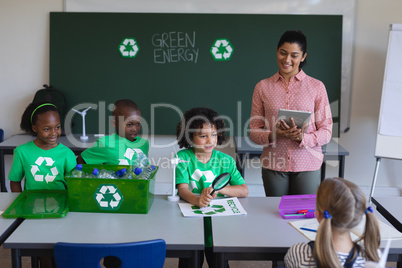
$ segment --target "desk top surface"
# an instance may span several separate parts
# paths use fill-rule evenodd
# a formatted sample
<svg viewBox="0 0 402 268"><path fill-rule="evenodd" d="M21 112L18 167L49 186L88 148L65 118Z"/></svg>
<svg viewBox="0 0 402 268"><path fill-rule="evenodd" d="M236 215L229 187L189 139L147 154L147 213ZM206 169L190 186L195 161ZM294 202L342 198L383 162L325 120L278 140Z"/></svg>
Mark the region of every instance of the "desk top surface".
<svg viewBox="0 0 402 268"><path fill-rule="evenodd" d="M278 209L281 197L250 197L246 198L238 198L242 205L247 212L248 215L224 217L213 217L212 220L214 251L219 252L245 252L282 253L286 253L289 247L300 242L306 242L310 241L287 222L294 221L281 218ZM390 254L402 254L402 240L394 240L391 244ZM377 218L385 223L387 221L377 212L375 212ZM383 241L381 246L386 245Z"/></svg>
<svg viewBox="0 0 402 268"><path fill-rule="evenodd" d="M254 154L261 154L263 149L263 146L255 143L251 141L249 137L240 136L236 136L235 139L237 148L237 152L241 154L247 153ZM329 143L327 145L323 146L323 153L326 155L349 155L349 152L336 142L335 140L331 139Z"/></svg>
<svg viewBox="0 0 402 268"><path fill-rule="evenodd" d="M203 218L184 218L181 213L177 202L171 202L166 199L166 196L155 196L154 202L148 214L121 214L69 212L66 217L55 219L43 219L25 220L4 243L5 248L18 248L22 249L26 248L45 249L53 248L54 244L58 242L91 243L117 243L150 240L160 238L166 240L167 250L202 250L204 247Z"/></svg>
<svg viewBox="0 0 402 268"><path fill-rule="evenodd" d="M373 197L379 204L397 219L402 223L402 211L401 207L402 203L402 196L398 196L396 197Z"/></svg>
<svg viewBox="0 0 402 268"><path fill-rule="evenodd" d="M302 235L288 223L290 220L283 219L279 214L278 208L281 197L250 197L248 198L238 198L242 205L247 212L247 215L227 217L215 217L212 219L213 239L214 247L221 252L242 252L245 250L256 251L287 252L288 248L294 244L300 242L308 242L308 239Z"/></svg>
<svg viewBox="0 0 402 268"><path fill-rule="evenodd" d="M16 197L18 197L19 193L0 193L0 211L4 211L9 207ZM15 220L16 219L11 219L3 218L1 215L0 217L0 234L2 234Z"/></svg>

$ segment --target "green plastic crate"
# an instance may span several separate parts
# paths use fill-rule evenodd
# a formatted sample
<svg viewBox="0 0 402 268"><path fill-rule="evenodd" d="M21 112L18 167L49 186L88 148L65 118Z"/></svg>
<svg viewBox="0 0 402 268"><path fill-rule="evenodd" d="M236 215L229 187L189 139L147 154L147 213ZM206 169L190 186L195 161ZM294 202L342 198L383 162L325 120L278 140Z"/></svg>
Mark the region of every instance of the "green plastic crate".
<svg viewBox="0 0 402 268"><path fill-rule="evenodd" d="M68 203L68 195L66 190L26 190L21 193L18 196L2 215L5 218L20 218L33 219L54 218L58 218L66 216L69 210Z"/></svg>
<svg viewBox="0 0 402 268"><path fill-rule="evenodd" d="M155 179L154 177L159 167L157 167L151 178L146 180L142 179L109 179L87 178L72 178L68 173L66 177L70 211L75 212L90 212L113 213L122 213L147 214L151 208L154 198ZM90 174L94 168L111 170L116 171L123 168L132 168L129 166L105 165L83 165L83 171Z"/></svg>

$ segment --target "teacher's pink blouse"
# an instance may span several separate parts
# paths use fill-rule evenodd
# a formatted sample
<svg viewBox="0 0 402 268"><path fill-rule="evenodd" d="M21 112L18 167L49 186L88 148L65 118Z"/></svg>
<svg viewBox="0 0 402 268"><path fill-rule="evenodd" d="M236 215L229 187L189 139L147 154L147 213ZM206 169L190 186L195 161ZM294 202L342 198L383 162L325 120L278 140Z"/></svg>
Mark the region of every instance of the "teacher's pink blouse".
<svg viewBox="0 0 402 268"><path fill-rule="evenodd" d="M264 146L263 152L260 159L263 167L271 170L287 172L313 171L318 169L322 166L323 156L321 146L326 144L331 140L333 122L328 98L325 86L322 82L307 75L302 70L296 75L291 78L288 85L282 76L278 73L269 78L260 81L255 87L252 100L252 104L250 124L250 137L253 142ZM273 143L269 143L268 137L276 123L279 109L285 109L311 112L310 122L302 141L298 142L283 138L279 138Z"/></svg>

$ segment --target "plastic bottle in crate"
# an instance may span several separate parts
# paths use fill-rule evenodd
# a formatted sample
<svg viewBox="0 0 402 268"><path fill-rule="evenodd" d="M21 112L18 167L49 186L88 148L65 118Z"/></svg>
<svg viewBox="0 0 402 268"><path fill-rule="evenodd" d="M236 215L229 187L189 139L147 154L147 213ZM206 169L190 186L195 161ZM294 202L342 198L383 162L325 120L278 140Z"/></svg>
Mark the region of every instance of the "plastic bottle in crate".
<svg viewBox="0 0 402 268"><path fill-rule="evenodd" d="M125 168L123 168L117 171L116 172L117 178L123 178L127 172L127 169Z"/></svg>
<svg viewBox="0 0 402 268"><path fill-rule="evenodd" d="M71 177L78 178L83 178L85 177L85 173L86 172L82 171L82 166L81 164L77 164L75 168L71 173Z"/></svg>
<svg viewBox="0 0 402 268"><path fill-rule="evenodd" d="M103 169L99 171L98 178L105 179L115 179L117 178L114 171Z"/></svg>
<svg viewBox="0 0 402 268"><path fill-rule="evenodd" d="M99 174L99 170L96 168L95 167L93 171L89 176L88 174L88 178L98 178Z"/></svg>
<svg viewBox="0 0 402 268"><path fill-rule="evenodd" d="M148 165L144 167L142 172L139 176L139 179L148 179L150 178L152 174L155 170L156 169L155 166L151 165Z"/></svg>
<svg viewBox="0 0 402 268"><path fill-rule="evenodd" d="M135 162L135 166L141 168L142 168L148 164L148 157L143 153L137 153L136 159Z"/></svg>

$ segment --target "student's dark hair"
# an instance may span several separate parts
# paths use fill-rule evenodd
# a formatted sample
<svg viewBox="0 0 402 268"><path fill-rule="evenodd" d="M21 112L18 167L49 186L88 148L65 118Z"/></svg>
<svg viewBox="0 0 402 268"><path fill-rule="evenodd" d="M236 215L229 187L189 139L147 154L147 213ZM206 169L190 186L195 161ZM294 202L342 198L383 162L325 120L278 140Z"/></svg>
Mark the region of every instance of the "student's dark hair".
<svg viewBox="0 0 402 268"><path fill-rule="evenodd" d="M364 239L364 249L363 256L369 261L379 262L378 249L381 241L378 223L373 213L368 212L366 198L363 192L356 184L341 178L326 178L320 185L317 191L316 200L316 210L323 215L328 214L321 221L317 233L313 254L315 260L318 261L321 267L342 267L338 258L332 242L332 229L336 228L341 231L349 231L360 223L366 212L366 228L361 239Z"/></svg>
<svg viewBox="0 0 402 268"><path fill-rule="evenodd" d="M182 120L178 124L176 128L176 133L178 144L180 148L190 148L193 146L191 144L193 139L194 133L199 132L202 127L204 123L213 125L216 128L218 136L217 139L217 144L220 145L225 141L225 124L223 119L219 116L217 112L209 108L201 107L197 107L189 110L184 113Z"/></svg>
<svg viewBox="0 0 402 268"><path fill-rule="evenodd" d="M301 30L290 30L283 33L283 34L280 39L277 46L277 49L285 43L289 43L293 44L294 43L298 44L300 48L303 53L303 55L305 55L307 51L307 41L306 37ZM299 67L301 68L307 63L305 58L304 61L300 63Z"/></svg>
<svg viewBox="0 0 402 268"><path fill-rule="evenodd" d="M28 105L25 110L21 118L20 128L25 132L33 135L37 134L32 130L32 126L35 125L36 121L37 121L38 115L51 111L57 112L60 116L59 110L57 108L53 103L46 101L43 101L39 102L33 102Z"/></svg>
<svg viewBox="0 0 402 268"><path fill-rule="evenodd" d="M129 109L135 111L140 111L139 107L136 103L131 100L127 99L122 99L115 102L114 105L113 113L112 113L114 116L119 115L119 110L124 109Z"/></svg>

